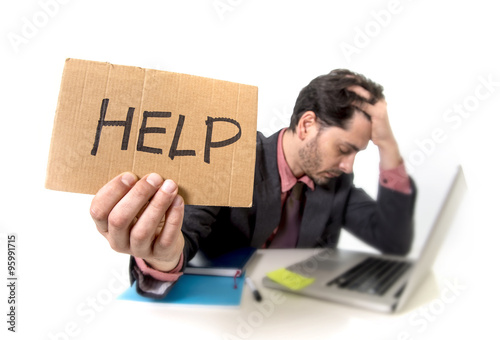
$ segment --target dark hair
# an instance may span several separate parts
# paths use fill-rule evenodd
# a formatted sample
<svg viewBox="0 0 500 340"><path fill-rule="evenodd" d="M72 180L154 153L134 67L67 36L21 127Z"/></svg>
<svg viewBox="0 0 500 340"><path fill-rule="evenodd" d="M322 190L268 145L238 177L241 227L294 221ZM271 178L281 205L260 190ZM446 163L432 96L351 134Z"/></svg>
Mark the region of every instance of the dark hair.
<svg viewBox="0 0 500 340"><path fill-rule="evenodd" d="M320 76L312 80L307 86L302 89L297 98L291 118L290 129L295 132L295 128L303 114L308 111L313 111L316 115L320 123L324 126L334 126L346 129L349 122L353 115L355 108L352 104L355 101L362 101L367 102L367 100L346 89L353 85L358 85L369 91L371 95L370 103L374 103L383 97L383 87L361 75L345 69L336 69L325 75Z"/></svg>

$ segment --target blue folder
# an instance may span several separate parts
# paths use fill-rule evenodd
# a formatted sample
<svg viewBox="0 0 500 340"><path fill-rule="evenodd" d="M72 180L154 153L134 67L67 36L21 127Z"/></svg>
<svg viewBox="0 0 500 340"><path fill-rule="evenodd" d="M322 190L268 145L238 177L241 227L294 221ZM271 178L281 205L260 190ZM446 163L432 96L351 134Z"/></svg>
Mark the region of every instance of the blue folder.
<svg viewBox="0 0 500 340"><path fill-rule="evenodd" d="M183 274L164 299L156 299L144 297L138 294L136 290L136 282L117 298L120 300L126 300L147 302L179 304L206 305L231 306L239 306L241 302L241 298L244 282L245 273L236 278L231 277L196 275Z"/></svg>

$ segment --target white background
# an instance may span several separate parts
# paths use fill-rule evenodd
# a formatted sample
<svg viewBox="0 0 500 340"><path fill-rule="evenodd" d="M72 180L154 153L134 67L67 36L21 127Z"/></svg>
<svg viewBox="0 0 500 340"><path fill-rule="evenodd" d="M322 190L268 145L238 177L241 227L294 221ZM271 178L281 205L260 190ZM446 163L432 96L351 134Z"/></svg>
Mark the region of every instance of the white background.
<svg viewBox="0 0 500 340"><path fill-rule="evenodd" d="M0 254L0 334L7 334L7 295L5 273L5 243L7 234L16 232L18 240L18 339L50 339L50 334L59 334L70 322L78 325L79 339L85 339L86 329L100 327L99 318L107 313L108 302L103 303L91 319L87 299L107 296L103 290L112 291L113 297L126 288L127 255L115 254L96 230L88 214L91 196L48 191L44 187L45 170L64 60L70 57L185 73L259 86L258 128L267 135L286 125L298 93L312 78L336 68L347 68L364 74L384 86L392 124L406 162L417 181L419 192L415 254L418 250L454 165L462 163L470 189L466 202L458 213L461 228L454 230L435 270L448 278L462 280L468 287L461 306L446 311L422 337L428 339L464 335L474 336L495 328L489 307L498 304L498 294L490 295L486 288L497 287L498 275L487 271L489 264L474 262L485 255L498 258L499 224L495 215L498 188L496 152L500 102L500 47L498 43L499 21L493 2L484 0L469 1L391 0L363 1L282 1L245 0L162 1L28 0L3 2L0 6L1 37L0 72L1 101L0 148L1 153ZM371 147L358 157L355 166L356 182L375 195L378 163L376 149ZM432 145L428 142L437 128L442 132L439 142ZM465 116L458 115L457 104L470 108ZM357 243L345 235L343 245L357 247ZM389 330L384 334L396 339L401 329ZM486 274L487 283L481 284L475 279ZM493 82L488 92L481 79ZM383 337L366 329L372 338Z"/></svg>

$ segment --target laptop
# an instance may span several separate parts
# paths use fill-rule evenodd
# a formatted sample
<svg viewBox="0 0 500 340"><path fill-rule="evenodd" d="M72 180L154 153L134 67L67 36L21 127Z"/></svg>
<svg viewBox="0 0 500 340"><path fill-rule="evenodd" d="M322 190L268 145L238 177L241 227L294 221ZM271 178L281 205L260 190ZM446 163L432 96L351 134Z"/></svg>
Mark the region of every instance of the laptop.
<svg viewBox="0 0 500 340"><path fill-rule="evenodd" d="M307 278L314 278L313 283L299 290L293 290L275 282L267 276L263 278L263 285L266 287L290 292L306 296L340 303L371 310L390 313L399 311L409 299L429 273L453 219L454 215L466 190L466 184L462 169L458 167L451 182L436 218L419 255L415 261L404 257L370 253L341 249L325 249L303 261L293 264L286 269Z"/></svg>

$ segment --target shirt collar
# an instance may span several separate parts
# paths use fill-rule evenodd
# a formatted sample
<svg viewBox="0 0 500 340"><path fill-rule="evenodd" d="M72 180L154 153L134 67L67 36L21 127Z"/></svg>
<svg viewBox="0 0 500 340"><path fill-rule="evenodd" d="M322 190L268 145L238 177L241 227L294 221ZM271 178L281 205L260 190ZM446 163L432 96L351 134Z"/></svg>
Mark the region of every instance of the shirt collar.
<svg viewBox="0 0 500 340"><path fill-rule="evenodd" d="M286 127L280 131L278 138L277 153L278 169L281 182L281 193L287 192L292 189L295 184L299 181L305 183L313 191L315 187L313 180L306 175L304 175L300 178L296 178L293 174L285 158L283 148L283 137Z"/></svg>

